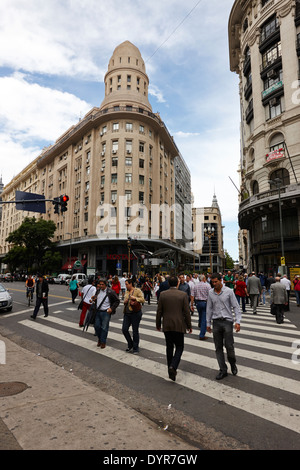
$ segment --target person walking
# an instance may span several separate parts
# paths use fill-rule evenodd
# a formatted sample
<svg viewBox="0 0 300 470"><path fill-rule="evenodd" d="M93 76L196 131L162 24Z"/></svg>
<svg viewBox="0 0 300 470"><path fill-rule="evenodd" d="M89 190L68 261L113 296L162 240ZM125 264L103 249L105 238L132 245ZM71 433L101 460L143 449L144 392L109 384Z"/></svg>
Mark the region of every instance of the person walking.
<svg viewBox="0 0 300 470"><path fill-rule="evenodd" d="M48 295L49 289L48 282L44 279L42 275L38 275L38 279L36 283L36 303L34 311L32 315L31 314L31 318L36 319L38 313L40 308L41 304L43 304L44 310L44 317L47 317L49 312L48 305Z"/></svg>
<svg viewBox="0 0 300 470"><path fill-rule="evenodd" d="M141 289L144 295L145 301L149 302L148 303L149 306L150 304L151 296L152 288L153 290L153 285L150 280L148 276L146 275L143 283Z"/></svg>
<svg viewBox="0 0 300 470"><path fill-rule="evenodd" d="M240 301L242 301L242 312L245 313L246 311L246 306L245 308L246 301L246 297L248 294L247 290L247 286L242 275L241 274L235 284L234 290L237 300L240 306Z"/></svg>
<svg viewBox="0 0 300 470"><path fill-rule="evenodd" d="M121 290L121 286L118 276L115 276L112 280L111 285L112 291L113 289L117 296L118 298L119 296L119 294Z"/></svg>
<svg viewBox="0 0 300 470"><path fill-rule="evenodd" d="M168 290L161 292L157 308L156 319L156 327L158 331L161 331L162 324L166 343L166 353L169 378L174 381L176 380L177 371L184 348L184 335L188 330L188 333L192 333L191 317L188 297L185 292L177 289L178 279L176 276L171 276L168 280L170 288Z"/></svg>
<svg viewBox="0 0 300 470"><path fill-rule="evenodd" d="M286 289L287 293L287 303L284 308L285 311L289 311L290 310L289 306L290 294L291 286L291 282L288 278L286 274L284 274L282 278L280 280L281 284L283 284Z"/></svg>
<svg viewBox="0 0 300 470"><path fill-rule="evenodd" d="M72 303L75 303L75 300L78 294L78 281L77 281L75 276L73 276L69 284L69 291L70 289L72 299Z"/></svg>
<svg viewBox="0 0 300 470"><path fill-rule="evenodd" d="M293 282L294 286L294 290L296 297L297 307L300 307L300 276L298 275L297 274L294 278Z"/></svg>
<svg viewBox="0 0 300 470"><path fill-rule="evenodd" d="M112 289L107 286L107 279L100 279L97 285L97 290L96 295L92 297L92 301L96 302L96 314L94 327L98 340L97 346L102 348L102 349L106 347L107 338L108 334L111 315L115 313L120 301L116 294Z"/></svg>
<svg viewBox="0 0 300 470"><path fill-rule="evenodd" d="M81 294L82 300L82 308L80 317L79 322L79 326L82 327L84 326L84 321L87 313L91 306L92 302L92 298L96 293L95 281L93 279L89 279L88 283L87 285L83 287Z"/></svg>
<svg viewBox="0 0 300 470"><path fill-rule="evenodd" d="M122 332L124 336L127 341L127 347L126 352L133 352L133 354L139 354L139 326L142 316L142 306L145 301L143 293L140 288L134 287L133 279L126 279L126 288L127 288L124 299L124 306L123 315L124 313L122 328ZM134 308L130 303L137 301L140 305L140 309L134 312ZM130 325L132 328L132 337L129 331Z"/></svg>
<svg viewBox="0 0 300 470"><path fill-rule="evenodd" d="M271 310L272 313L272 307L274 308L274 312L276 319L276 323L280 324L284 322L284 311L285 307L288 303L288 296L287 291L284 285L280 282L280 278L279 276L275 278L275 282L271 286L271 294L270 298Z"/></svg>
<svg viewBox="0 0 300 470"><path fill-rule="evenodd" d="M224 344L227 352L228 360L231 366L231 370L233 375L237 374L236 358L234 346L233 329L234 320L232 310L234 311L235 317L235 331L240 332L241 313L240 308L234 293L233 289L223 285L221 275L217 273L213 273L211 277L212 287L213 287L209 292L207 304L207 330L209 333L213 332L213 336L216 352L216 356L219 367L219 372L215 379L220 380L227 376L227 367L224 354L223 346ZM213 321L213 331L211 327Z"/></svg>
<svg viewBox="0 0 300 470"><path fill-rule="evenodd" d="M208 295L211 288L211 286L206 280L205 275L200 275L200 282L196 283L194 286L191 297L191 308L194 309L194 301L198 312L199 319L198 320L198 325L200 329L199 338L201 340L206 340L207 338L205 335L207 326L206 319L206 312Z"/></svg>
<svg viewBox="0 0 300 470"><path fill-rule="evenodd" d="M257 314L257 308L262 289L261 283L259 278L257 277L256 276L254 272L249 277L247 285L247 290L250 298L251 306L253 310L253 314Z"/></svg>

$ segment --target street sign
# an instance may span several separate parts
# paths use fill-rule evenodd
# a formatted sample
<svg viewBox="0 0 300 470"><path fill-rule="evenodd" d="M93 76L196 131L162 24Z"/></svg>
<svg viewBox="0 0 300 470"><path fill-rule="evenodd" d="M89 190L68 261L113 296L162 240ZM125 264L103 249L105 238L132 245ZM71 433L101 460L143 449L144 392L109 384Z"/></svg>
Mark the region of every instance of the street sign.
<svg viewBox="0 0 300 470"><path fill-rule="evenodd" d="M76 260L74 264L74 266L77 270L78 269L82 267L82 265L80 261L81 260Z"/></svg>
<svg viewBox="0 0 300 470"><path fill-rule="evenodd" d="M17 210L28 211L42 213L46 213L45 201L45 197L46 196L37 194L24 192L22 191L16 191L15 193L16 207Z"/></svg>
<svg viewBox="0 0 300 470"><path fill-rule="evenodd" d="M281 257L281 266L285 266L285 257Z"/></svg>

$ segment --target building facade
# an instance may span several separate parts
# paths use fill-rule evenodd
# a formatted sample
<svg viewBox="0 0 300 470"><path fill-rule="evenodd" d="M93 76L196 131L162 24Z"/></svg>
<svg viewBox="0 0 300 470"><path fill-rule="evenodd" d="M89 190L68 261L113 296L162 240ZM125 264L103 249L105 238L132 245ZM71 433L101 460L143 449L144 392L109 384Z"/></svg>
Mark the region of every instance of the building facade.
<svg viewBox="0 0 300 470"><path fill-rule="evenodd" d="M223 244L223 229L221 213L219 207L216 196L214 195L211 207L193 208L192 210L192 214L194 237L194 246L193 246L195 254L194 265L194 270L205 273L210 272L223 272L225 267L225 258Z"/></svg>
<svg viewBox="0 0 300 470"><path fill-rule="evenodd" d="M39 216L55 221L57 228L55 236L64 258L63 270L72 269L75 260L80 260L86 272L112 273L165 270L169 259L173 259L175 267L183 264L193 255L186 248L186 240L190 232L177 224L180 209L184 209L191 226L191 180L190 173L173 139L158 113L153 113L148 98L149 79L146 73L145 64L138 49L127 40L116 48L110 60L105 78L105 96L99 108L95 107L78 123L70 128L4 188L2 196L5 201L14 200L16 189L45 195L50 200L63 194L69 195L68 212L54 214L53 205L48 201L46 213ZM4 204L0 244L2 258L9 248L4 238L22 222L24 216L35 214L17 211L13 204Z"/></svg>
<svg viewBox="0 0 300 470"><path fill-rule="evenodd" d="M235 0L229 19L229 37L230 69L239 75L240 81L241 128L240 191L239 217L240 235L240 263L245 269L265 272L281 270L300 264L300 64L300 0Z"/></svg>

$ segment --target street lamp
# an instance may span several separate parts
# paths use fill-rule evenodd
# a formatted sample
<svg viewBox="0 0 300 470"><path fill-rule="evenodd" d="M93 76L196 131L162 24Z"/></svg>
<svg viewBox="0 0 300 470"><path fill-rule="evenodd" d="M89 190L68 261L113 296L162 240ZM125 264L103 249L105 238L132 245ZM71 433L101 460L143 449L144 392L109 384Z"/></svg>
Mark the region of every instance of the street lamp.
<svg viewBox="0 0 300 470"><path fill-rule="evenodd" d="M273 184L278 190L279 208L280 227L281 247L281 258L285 259L284 258L285 256L284 252L284 248L283 229L282 217L281 198L281 191L280 189L282 184L282 180L279 178L274 178L274 180L269 180L270 188ZM284 264L285 266L285 262L284 260Z"/></svg>
<svg viewBox="0 0 300 470"><path fill-rule="evenodd" d="M208 238L209 244L209 248L210 266L210 271L212 274L212 261L211 244L211 239L214 235L215 230L214 227L205 227L204 230L204 236Z"/></svg>
<svg viewBox="0 0 300 470"><path fill-rule="evenodd" d="M131 248L131 237L128 237L127 245L128 251L128 275L129 277L130 269L130 264Z"/></svg>

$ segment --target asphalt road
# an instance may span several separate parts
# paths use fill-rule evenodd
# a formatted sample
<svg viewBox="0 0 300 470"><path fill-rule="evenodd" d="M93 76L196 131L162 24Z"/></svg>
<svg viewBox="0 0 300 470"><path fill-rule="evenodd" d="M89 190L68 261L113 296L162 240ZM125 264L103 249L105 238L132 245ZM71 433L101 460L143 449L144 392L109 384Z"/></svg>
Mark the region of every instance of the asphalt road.
<svg viewBox="0 0 300 470"><path fill-rule="evenodd" d="M44 319L42 308L36 321L30 319L33 309L26 305L25 288L21 282L5 283L13 295L14 305L12 313L0 313L0 331L29 350L35 351L52 361L72 369L73 373L99 387L161 425L166 426L190 443L195 443L201 448L216 449L299 449L300 439L300 356L297 348L300 341L300 311L292 300L284 325L278 325L270 314L268 305L259 307L258 316L253 316L250 311L243 316L241 332L235 335L235 343L239 372L237 376L228 375L222 382L216 381L217 365L212 337L203 342L198 339L199 332L196 314L193 318L193 334L185 336L185 348L175 384L167 378L164 336L155 329L156 300L152 299L151 305L143 306L143 316L140 327L140 355L136 356L124 352L127 346L121 330L122 320L122 303L111 321L107 347L103 350L98 349L93 327L83 333L78 324L80 313L71 301L71 297L66 286L50 285L49 303L50 307L49 317Z"/></svg>

